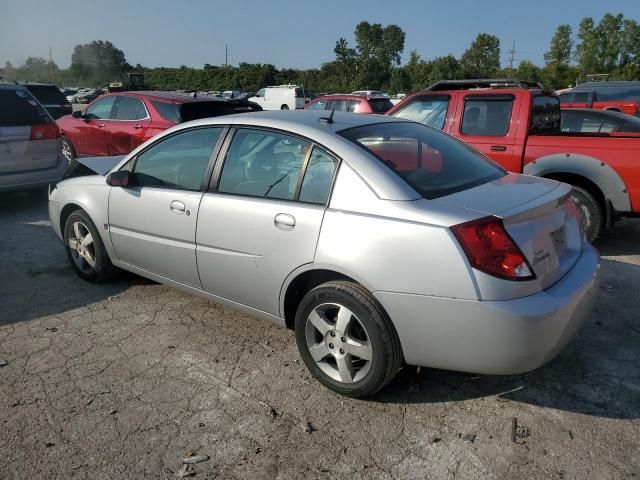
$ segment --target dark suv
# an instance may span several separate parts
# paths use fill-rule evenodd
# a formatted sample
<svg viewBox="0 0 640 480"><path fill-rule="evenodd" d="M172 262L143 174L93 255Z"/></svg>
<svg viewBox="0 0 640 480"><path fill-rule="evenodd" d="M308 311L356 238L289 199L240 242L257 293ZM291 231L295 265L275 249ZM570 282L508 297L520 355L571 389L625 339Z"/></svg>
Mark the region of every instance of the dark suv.
<svg viewBox="0 0 640 480"><path fill-rule="evenodd" d="M26 83L24 85L35 98L40 102L53 118L54 120L64 115L71 114L72 112L72 106L59 89L55 85L40 83Z"/></svg>

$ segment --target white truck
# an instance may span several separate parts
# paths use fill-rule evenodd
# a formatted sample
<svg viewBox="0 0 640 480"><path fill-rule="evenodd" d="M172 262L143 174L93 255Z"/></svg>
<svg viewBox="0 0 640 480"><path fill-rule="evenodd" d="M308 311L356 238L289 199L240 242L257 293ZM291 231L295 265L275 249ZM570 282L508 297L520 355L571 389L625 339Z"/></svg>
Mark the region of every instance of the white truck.
<svg viewBox="0 0 640 480"><path fill-rule="evenodd" d="M299 85L281 85L279 86L270 86L259 90L254 97L249 98L249 101L255 102L261 106L263 110L276 110L303 109L307 101L303 87Z"/></svg>

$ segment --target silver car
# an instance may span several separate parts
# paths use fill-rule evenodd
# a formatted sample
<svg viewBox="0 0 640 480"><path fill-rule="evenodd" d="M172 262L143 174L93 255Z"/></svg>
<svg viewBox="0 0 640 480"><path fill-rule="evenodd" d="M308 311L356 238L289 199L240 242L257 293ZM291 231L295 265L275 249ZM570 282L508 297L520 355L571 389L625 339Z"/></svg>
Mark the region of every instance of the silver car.
<svg viewBox="0 0 640 480"><path fill-rule="evenodd" d="M389 382L404 364L489 374L511 374L532 370L553 358L577 333L591 306L599 265L598 251L584 241L580 218L565 183L508 173L459 141L427 126L390 117L306 111L252 113L199 120L171 128L124 157L80 160L103 175L80 176L60 182L49 193L49 213L54 230L63 241L74 270L89 281L104 281L118 267L294 329L299 351L308 368L320 382L339 393L352 396L370 396Z"/></svg>
<svg viewBox="0 0 640 480"><path fill-rule="evenodd" d="M62 156L60 131L50 115L24 86L11 84L0 84L0 191L17 190L47 185L60 179L68 165L67 160Z"/></svg>

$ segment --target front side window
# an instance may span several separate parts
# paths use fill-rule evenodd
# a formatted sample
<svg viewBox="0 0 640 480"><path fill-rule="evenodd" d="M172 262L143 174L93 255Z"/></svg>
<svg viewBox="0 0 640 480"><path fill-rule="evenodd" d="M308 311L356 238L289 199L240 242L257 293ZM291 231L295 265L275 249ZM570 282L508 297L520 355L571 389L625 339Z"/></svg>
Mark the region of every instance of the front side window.
<svg viewBox="0 0 640 480"><path fill-rule="evenodd" d="M157 187L198 191L200 188L211 156L223 129L217 126L216 128L203 128L181 132L160 141L149 148L138 156L133 171L137 185L144 187Z"/></svg>
<svg viewBox="0 0 640 480"><path fill-rule="evenodd" d="M505 136L509 129L513 102L513 98L503 98L497 96L479 97L468 96L465 100L464 109L461 127L461 133L465 135L482 136Z"/></svg>
<svg viewBox="0 0 640 480"><path fill-rule="evenodd" d="M449 96L426 96L416 98L394 113L393 116L404 119L418 122L437 129L442 129L444 126L448 109L449 100Z"/></svg>
<svg viewBox="0 0 640 480"><path fill-rule="evenodd" d="M94 119L107 119L111 118L111 114L116 97L112 96L113 97L106 97L98 100L88 107L84 117Z"/></svg>
<svg viewBox="0 0 640 480"><path fill-rule="evenodd" d="M334 174L337 164L336 160L330 155L322 149L316 146L313 149L306 168L299 196L299 200L305 202L319 204L326 204L328 199Z"/></svg>
<svg viewBox="0 0 640 480"><path fill-rule="evenodd" d="M256 94L256 97L265 97L265 89L263 89L259 90Z"/></svg>
<svg viewBox="0 0 640 480"><path fill-rule="evenodd" d="M239 129L235 135L226 156L218 187L218 192L251 196L293 200L295 196L298 180L310 143L295 137L274 132L254 129Z"/></svg>
<svg viewBox="0 0 640 480"><path fill-rule="evenodd" d="M118 98L116 110L114 118L118 120L139 120L147 117L147 113L144 105L142 101L132 97L122 96Z"/></svg>
<svg viewBox="0 0 640 480"><path fill-rule="evenodd" d="M306 109L311 110L325 110L328 104L327 100L322 99L318 99L320 100L315 101L307 106Z"/></svg>
<svg viewBox="0 0 640 480"><path fill-rule="evenodd" d="M465 144L441 132L417 123L407 122L392 122L368 125L344 130L339 134L355 143L373 155L381 162L392 170L417 192L427 199L433 199L471 188L504 176L506 172L502 169Z"/></svg>

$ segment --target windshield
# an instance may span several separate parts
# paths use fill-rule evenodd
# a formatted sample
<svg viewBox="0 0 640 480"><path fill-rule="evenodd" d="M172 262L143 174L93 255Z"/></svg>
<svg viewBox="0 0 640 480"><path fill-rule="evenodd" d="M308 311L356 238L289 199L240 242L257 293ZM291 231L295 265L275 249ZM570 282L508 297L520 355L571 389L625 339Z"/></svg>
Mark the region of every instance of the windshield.
<svg viewBox="0 0 640 480"><path fill-rule="evenodd" d="M393 107L393 103L388 99L383 97L381 98L369 99L369 103L374 113L378 113L381 114L385 113Z"/></svg>
<svg viewBox="0 0 640 480"><path fill-rule="evenodd" d="M443 129L448 108L449 96L427 96L416 98L397 111L392 114L392 116L421 123L439 129Z"/></svg>
<svg viewBox="0 0 640 480"><path fill-rule="evenodd" d="M368 125L345 130L338 133L360 146L390 168L407 183L425 198L432 199L462 191L502 177L506 174L504 170L465 144L437 130L416 123L394 122Z"/></svg>

